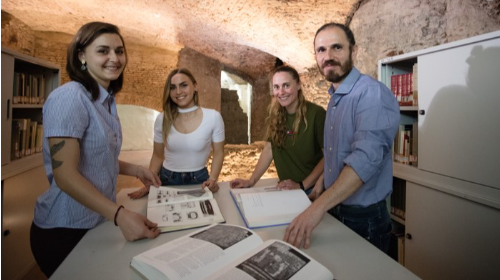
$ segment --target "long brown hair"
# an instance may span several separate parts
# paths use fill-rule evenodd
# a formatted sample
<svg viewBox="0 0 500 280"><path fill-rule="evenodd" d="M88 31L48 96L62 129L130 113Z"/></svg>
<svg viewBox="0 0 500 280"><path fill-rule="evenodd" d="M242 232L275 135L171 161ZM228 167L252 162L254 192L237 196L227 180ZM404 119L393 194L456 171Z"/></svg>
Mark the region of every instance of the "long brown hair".
<svg viewBox="0 0 500 280"><path fill-rule="evenodd" d="M267 126L265 139L266 141L270 140L274 145L280 148L284 148L284 145L287 135L286 119L288 114L285 107L282 107L275 97L273 98L268 108L268 116L266 120ZM307 114L306 100L301 87L298 91L298 102L295 119L292 127L294 138L299 131L300 124L304 122L306 131L307 127L306 112ZM298 84L301 84L300 78L298 72L293 68L289 66L280 66L275 69L270 76L271 83L272 85L272 79L275 74L281 72L289 73Z"/></svg>
<svg viewBox="0 0 500 280"><path fill-rule="evenodd" d="M166 80L162 99L164 115L162 128L163 142L166 147L167 143L167 138L170 132L172 126L174 122L178 115L178 107L176 103L171 100L170 93L171 80L174 75L179 74L183 74L187 76L191 81L194 85L198 85L192 73L188 70L184 68L179 68L171 71ZM199 92L195 91L193 96L195 105L198 105L198 93Z"/></svg>

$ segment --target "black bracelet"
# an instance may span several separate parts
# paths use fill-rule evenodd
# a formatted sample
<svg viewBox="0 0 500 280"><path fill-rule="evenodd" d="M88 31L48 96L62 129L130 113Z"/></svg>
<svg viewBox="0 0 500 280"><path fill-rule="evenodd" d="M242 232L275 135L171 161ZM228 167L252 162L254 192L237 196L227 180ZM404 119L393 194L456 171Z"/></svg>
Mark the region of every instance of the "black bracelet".
<svg viewBox="0 0 500 280"><path fill-rule="evenodd" d="M114 222L115 226L119 226L117 224L117 218L119 211L123 208L125 207L122 205L120 205L116 211L114 218Z"/></svg>
<svg viewBox="0 0 500 280"><path fill-rule="evenodd" d="M305 190L305 188L302 181L299 182L300 187L304 192Z"/></svg>

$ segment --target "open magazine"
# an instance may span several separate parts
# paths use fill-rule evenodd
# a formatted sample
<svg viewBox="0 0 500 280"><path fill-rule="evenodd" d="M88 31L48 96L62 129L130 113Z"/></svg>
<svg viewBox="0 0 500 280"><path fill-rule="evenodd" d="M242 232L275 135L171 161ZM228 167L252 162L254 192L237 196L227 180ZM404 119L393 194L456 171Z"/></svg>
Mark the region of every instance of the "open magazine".
<svg viewBox="0 0 500 280"><path fill-rule="evenodd" d="M269 240L265 242L254 232L243 227L225 224L215 224L185 236L171 241L133 257L130 266L142 276L148 279L185 279L249 279L304 279L333 280L333 274L325 267L318 262L296 248L289 244L278 240Z"/></svg>
<svg viewBox="0 0 500 280"><path fill-rule="evenodd" d="M147 218L153 222L157 223L162 232L166 232L197 227L209 225L213 223L217 223L226 222L212 193L208 188L190 189L184 189L160 186L159 188L151 187L150 189L147 206Z"/></svg>
<svg viewBox="0 0 500 280"><path fill-rule="evenodd" d="M249 228L255 228L273 226L284 225L289 224L292 220L306 209L311 203L308 197L304 191L300 189L292 190L282 190L275 188L275 186L257 187L237 189L231 189L230 193L244 221L245 225Z"/></svg>

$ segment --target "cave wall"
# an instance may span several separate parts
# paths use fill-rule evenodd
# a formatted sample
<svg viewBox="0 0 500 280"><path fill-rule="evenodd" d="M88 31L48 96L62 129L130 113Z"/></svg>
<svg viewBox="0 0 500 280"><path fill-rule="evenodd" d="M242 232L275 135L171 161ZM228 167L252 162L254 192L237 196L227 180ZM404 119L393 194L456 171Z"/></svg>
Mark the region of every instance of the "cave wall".
<svg viewBox="0 0 500 280"><path fill-rule="evenodd" d="M464 0L409 0L405 1L389 0L366 0L357 2L347 20L355 35L359 49L355 65L362 72L377 78L377 61L386 57L410 52L490 32L500 29L500 1ZM137 105L161 111L161 99L166 77L171 70L179 66L186 67L193 71L202 89L200 93L200 101L202 106L221 110L220 70L228 71L242 77L252 85L253 89L251 124L251 142L263 140L266 110L270 100L269 69L249 69L248 64L236 69L237 63L226 64L224 52L220 53L220 61L211 52L210 57L186 47L177 52L145 46L135 42L128 42L125 37L129 60L125 73L124 87L117 97L117 103ZM2 47L7 47L51 62L61 66L61 83L69 80L64 70L66 48L73 35L54 32L39 32L33 30L6 12L2 11ZM326 92L329 85L318 72L316 64L312 63L310 67L301 73L302 84L307 99L326 108L329 98ZM264 57L269 60L269 56L262 55L254 58L258 59ZM268 60L256 65L269 65ZM313 42L308 42L313 52ZM299 2L295 5L307 4Z"/></svg>

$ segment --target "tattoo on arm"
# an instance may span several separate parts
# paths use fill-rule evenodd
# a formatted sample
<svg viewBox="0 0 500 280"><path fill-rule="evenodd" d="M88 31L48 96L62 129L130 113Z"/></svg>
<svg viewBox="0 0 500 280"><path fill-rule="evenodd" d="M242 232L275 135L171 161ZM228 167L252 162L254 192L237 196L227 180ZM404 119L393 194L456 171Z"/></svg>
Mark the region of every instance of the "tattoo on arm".
<svg viewBox="0 0 500 280"><path fill-rule="evenodd" d="M64 140L60 142L55 144L50 148L50 152L52 159L52 168L55 169L61 166L63 162L54 159L54 155L58 152L64 147L65 143L65 141Z"/></svg>

